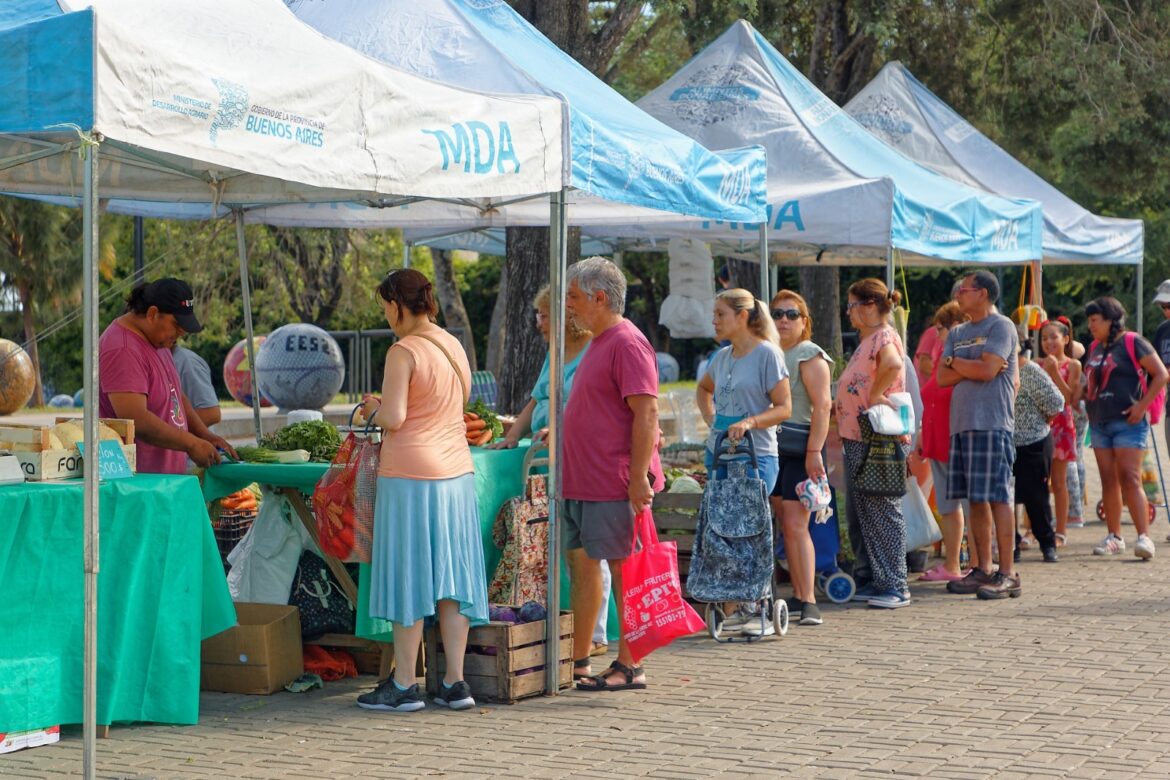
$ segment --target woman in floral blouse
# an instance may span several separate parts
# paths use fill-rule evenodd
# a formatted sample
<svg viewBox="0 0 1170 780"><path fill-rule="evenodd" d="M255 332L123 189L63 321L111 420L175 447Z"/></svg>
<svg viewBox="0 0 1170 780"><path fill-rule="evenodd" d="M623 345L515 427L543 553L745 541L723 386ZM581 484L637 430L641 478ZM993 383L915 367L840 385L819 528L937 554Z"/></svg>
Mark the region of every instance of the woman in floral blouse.
<svg viewBox="0 0 1170 780"><path fill-rule="evenodd" d="M905 350L900 338L890 324L891 311L902 299L898 292L889 290L881 280L870 278L855 282L848 290L847 316L860 335L860 343L841 376L837 387L836 408L839 431L843 443L846 468L846 517L855 558L854 577L859 587L853 600L867 602L870 607L893 609L910 604L905 555L905 527L901 498L867 495L858 490L853 477L866 454L858 419L867 409L878 404L891 405L888 394L905 391ZM908 441L902 446L908 451Z"/></svg>

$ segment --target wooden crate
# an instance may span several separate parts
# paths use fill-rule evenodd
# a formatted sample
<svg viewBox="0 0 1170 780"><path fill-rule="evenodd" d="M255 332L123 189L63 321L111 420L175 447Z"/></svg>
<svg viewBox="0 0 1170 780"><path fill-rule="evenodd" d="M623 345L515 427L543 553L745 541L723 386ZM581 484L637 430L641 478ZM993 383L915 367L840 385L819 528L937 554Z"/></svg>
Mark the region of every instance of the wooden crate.
<svg viewBox="0 0 1170 780"><path fill-rule="evenodd" d="M703 495L699 493L659 493L654 496L652 508L656 529L661 541L674 541L677 546L680 581L684 592L694 541L698 513Z"/></svg>
<svg viewBox="0 0 1170 780"><path fill-rule="evenodd" d="M0 449L11 450L20 463L27 481L46 481L74 478L83 476L82 458L75 448L55 449L51 447L49 436L52 426L5 423L0 425ZM132 471L136 469L136 446L134 442L134 421L126 419L108 418L100 421L115 431L123 440L122 448ZM81 418L59 417L56 422L72 421L81 424Z"/></svg>
<svg viewBox="0 0 1170 780"><path fill-rule="evenodd" d="M468 649L464 658L464 677L471 689L473 696L480 700L511 704L521 699L546 693L545 648L544 640L546 620L517 625L495 622L472 628L468 637ZM426 637L426 685L429 695L437 695L446 669L438 627L428 629ZM559 647L559 687L563 689L571 686L573 620L571 611L562 611L560 616ZM496 655L484 655L472 651L478 647L494 649Z"/></svg>

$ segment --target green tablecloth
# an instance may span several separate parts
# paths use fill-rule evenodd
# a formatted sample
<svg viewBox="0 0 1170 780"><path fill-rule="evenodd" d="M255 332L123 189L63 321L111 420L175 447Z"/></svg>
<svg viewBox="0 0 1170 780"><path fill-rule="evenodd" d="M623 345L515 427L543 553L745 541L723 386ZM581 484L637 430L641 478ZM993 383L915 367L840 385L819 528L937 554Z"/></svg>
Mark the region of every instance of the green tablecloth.
<svg viewBox="0 0 1170 780"><path fill-rule="evenodd" d="M231 627L236 621L216 543L194 477L139 475L134 478L107 482L101 485L97 719L102 724L130 720L193 725L198 720L201 640ZM80 480L0 486L0 590L4 597L4 638L0 640L0 732L82 721L84 586L83 557L83 486Z"/></svg>
<svg viewBox="0 0 1170 780"><path fill-rule="evenodd" d="M500 507L508 500L523 493L522 466L528 442L523 440L518 448L503 450L471 449L475 471L475 486L479 508L486 573L490 581L501 554L492 542L492 527ZM205 499L210 500L232 493L253 482L280 487L294 487L310 494L329 464L310 463L306 464L223 464L209 468L205 473L203 487ZM356 635L379 641L391 641L392 635L389 622L369 617L369 566L362 565L359 580ZM616 613L611 601L609 627L610 639L616 639L617 631ZM562 608L569 606L567 574L562 577ZM568 571L562 563L562 572Z"/></svg>

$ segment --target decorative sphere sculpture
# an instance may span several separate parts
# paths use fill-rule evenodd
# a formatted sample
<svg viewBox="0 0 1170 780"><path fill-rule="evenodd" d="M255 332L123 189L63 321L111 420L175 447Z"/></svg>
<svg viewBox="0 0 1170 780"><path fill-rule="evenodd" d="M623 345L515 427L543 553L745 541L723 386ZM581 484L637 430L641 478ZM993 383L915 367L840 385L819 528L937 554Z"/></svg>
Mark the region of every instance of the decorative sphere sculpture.
<svg viewBox="0 0 1170 780"><path fill-rule="evenodd" d="M246 339L242 339L231 348L225 359L223 369L223 377L226 388L233 399L247 406L252 407L252 396L251 373L246 346ZM253 339L253 352L258 356L261 347L267 337L259 336ZM271 402L261 392L261 407L271 407Z"/></svg>
<svg viewBox="0 0 1170 780"><path fill-rule="evenodd" d="M84 406L84 388L80 388L82 389L77 390L73 396L73 406L79 408Z"/></svg>
<svg viewBox="0 0 1170 780"><path fill-rule="evenodd" d="M270 334L258 352L256 359L256 369L259 387L263 396L274 403L282 410L319 409L331 402L343 384L345 372L344 360L337 342L324 330L314 325L300 323L282 326Z"/></svg>
<svg viewBox="0 0 1170 780"><path fill-rule="evenodd" d="M35 373L31 359L20 345L7 339L0 339L0 415L11 414L24 407L32 396L35 386Z"/></svg>
<svg viewBox="0 0 1170 780"><path fill-rule="evenodd" d="M55 408L73 408L74 406L73 397L67 394L56 394L48 401L48 406Z"/></svg>

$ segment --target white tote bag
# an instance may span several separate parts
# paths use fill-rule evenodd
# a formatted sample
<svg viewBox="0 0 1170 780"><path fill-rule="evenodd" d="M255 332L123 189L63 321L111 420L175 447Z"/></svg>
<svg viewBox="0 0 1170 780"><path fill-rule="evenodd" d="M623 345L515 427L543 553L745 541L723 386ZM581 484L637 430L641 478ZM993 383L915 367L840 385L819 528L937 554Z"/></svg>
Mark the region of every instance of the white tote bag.
<svg viewBox="0 0 1170 780"><path fill-rule="evenodd" d="M927 500L919 487L916 479L911 476L906 480L906 493L903 499L902 507L906 530L905 541L905 550L909 552L934 544L942 539L942 534Z"/></svg>

